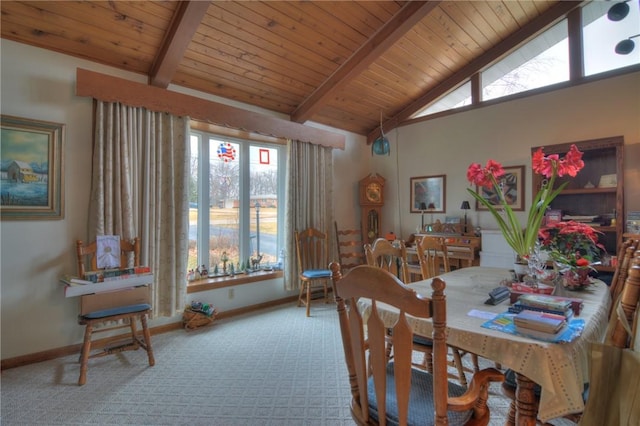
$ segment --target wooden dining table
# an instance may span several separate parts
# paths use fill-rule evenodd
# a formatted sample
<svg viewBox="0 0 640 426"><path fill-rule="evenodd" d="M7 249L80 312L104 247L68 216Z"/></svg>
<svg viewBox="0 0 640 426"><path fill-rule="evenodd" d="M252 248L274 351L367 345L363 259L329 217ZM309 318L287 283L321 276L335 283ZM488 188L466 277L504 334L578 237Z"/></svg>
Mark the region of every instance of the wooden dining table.
<svg viewBox="0 0 640 426"><path fill-rule="evenodd" d="M495 362L516 372L518 387L516 394L516 425L535 425L536 417L543 422L572 413L582 412L584 408L583 393L584 383L588 381L588 342L603 340L607 326L610 297L608 288L604 282L597 280L587 289L565 295L583 299L584 305L577 318L584 319L585 325L581 335L569 343L551 343L482 327L488 317L507 311L509 304L509 298L495 306L485 304L490 290L501 285L501 281L511 279L511 273L508 269L484 267L468 267L440 275L446 284L445 292L447 301L447 343ZM431 320L408 318L415 333L431 337L432 329ZM392 307L378 304L378 308L385 323L392 325L397 319L397 311ZM427 297L431 295L431 279L410 283L416 292ZM534 383L541 386L540 402L537 411L534 402L533 387ZM371 302L360 300L360 306L366 318Z"/></svg>

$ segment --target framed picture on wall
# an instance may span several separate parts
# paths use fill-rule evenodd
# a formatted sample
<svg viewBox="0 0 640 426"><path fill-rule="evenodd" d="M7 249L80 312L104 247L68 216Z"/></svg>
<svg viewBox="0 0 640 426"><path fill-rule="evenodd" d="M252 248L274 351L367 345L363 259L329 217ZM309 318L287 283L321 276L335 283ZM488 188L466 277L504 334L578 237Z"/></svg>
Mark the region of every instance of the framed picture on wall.
<svg viewBox="0 0 640 426"><path fill-rule="evenodd" d="M59 219L64 218L62 160L64 128L62 124L2 115L0 119L1 124L0 153L0 216L3 220Z"/></svg>
<svg viewBox="0 0 640 426"><path fill-rule="evenodd" d="M525 165L517 166L504 167L505 174L497 179L508 205L515 211L524 211L524 175ZM493 188L477 187L476 188L477 193L487 200L491 205L500 206L499 195ZM476 201L476 210L481 211L489 211L484 205Z"/></svg>
<svg viewBox="0 0 640 426"><path fill-rule="evenodd" d="M414 177L410 178L410 213L420 213L424 212L433 213L444 213L446 210L446 175L436 175L432 176L428 176Z"/></svg>

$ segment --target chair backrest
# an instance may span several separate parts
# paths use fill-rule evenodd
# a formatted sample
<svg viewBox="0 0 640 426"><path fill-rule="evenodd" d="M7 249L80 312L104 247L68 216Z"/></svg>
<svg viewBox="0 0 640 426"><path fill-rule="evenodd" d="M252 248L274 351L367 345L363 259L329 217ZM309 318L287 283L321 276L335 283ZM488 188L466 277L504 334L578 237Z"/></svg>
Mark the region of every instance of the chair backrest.
<svg viewBox="0 0 640 426"><path fill-rule="evenodd" d="M405 243L401 240L396 240L395 245L389 241L383 238L378 238L371 244L365 244L364 249L367 265L371 266L375 266L391 273L405 283L409 283L410 281L407 263L407 253Z"/></svg>
<svg viewBox="0 0 640 426"><path fill-rule="evenodd" d="M444 237L424 236L417 240L416 249L422 275L422 279L427 279L441 274L441 273L450 271L450 265L448 255L448 248L447 248Z"/></svg>
<svg viewBox="0 0 640 426"><path fill-rule="evenodd" d="M362 234L360 229L339 229L337 222L334 222L338 255L342 270L343 273L356 266L361 265L366 263L366 261L363 249L363 241Z"/></svg>
<svg viewBox="0 0 640 426"><path fill-rule="evenodd" d="M628 348L633 332L631 328L635 321L635 317L640 299L640 250L636 250L630 262L628 270L628 274L621 293L617 300L614 301L614 305L605 341L614 346L621 348Z"/></svg>
<svg viewBox="0 0 640 426"><path fill-rule="evenodd" d="M617 254L618 264L615 269L611 284L609 288L613 302L615 303L623 289L628 273L630 262L636 250L640 249L640 240L631 238L624 241L623 242L620 249Z"/></svg>
<svg viewBox="0 0 640 426"><path fill-rule="evenodd" d="M328 257L328 247L327 234L320 231L314 228L308 228L301 231L295 231L296 250L299 272L322 269L327 270L329 262Z"/></svg>
<svg viewBox="0 0 640 426"><path fill-rule="evenodd" d="M86 245L85 246L82 240L76 240L76 246L78 275L81 279L86 271L86 262L89 261L89 266L91 271L97 270L97 242L95 241ZM140 242L137 237L130 241L120 239L120 268L132 267L136 267L140 266Z"/></svg>
<svg viewBox="0 0 640 426"><path fill-rule="evenodd" d="M407 319L409 315L415 318L433 318L433 361L434 369L433 392L436 417L442 421L446 419L448 398L447 385L447 349L445 337L446 329L446 303L444 293L445 283L436 277L431 284L433 290L431 299L417 295L415 291L388 272L379 268L367 265L355 267L342 277L338 263L331 263L334 293L336 298L339 321L352 395L352 413L359 424L369 424L370 417L368 397L370 393L376 396L378 419L385 419L387 410L386 385L393 386L386 378L387 368L387 357L385 339L388 335L388 328L392 328L394 355L393 360L395 380L395 390L398 409L399 424L406 424L409 407L409 398L411 386L412 352L413 330ZM385 324L376 307L380 302L394 307L399 311L399 320L394 324ZM364 319L363 306L359 304L360 299L369 299L368 320ZM369 380L371 374L374 381Z"/></svg>

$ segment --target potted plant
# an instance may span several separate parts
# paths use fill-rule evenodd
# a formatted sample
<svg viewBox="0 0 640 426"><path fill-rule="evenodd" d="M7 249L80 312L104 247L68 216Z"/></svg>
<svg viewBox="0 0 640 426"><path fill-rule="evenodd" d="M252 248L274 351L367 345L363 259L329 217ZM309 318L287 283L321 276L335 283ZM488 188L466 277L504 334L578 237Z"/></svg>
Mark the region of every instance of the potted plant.
<svg viewBox="0 0 640 426"><path fill-rule="evenodd" d="M526 262L533 251L535 244L538 239L538 233L547 209L552 201L564 188L568 182L566 182L554 189L556 178L566 175L573 177L584 167L581 153L574 143L563 159L557 153L545 157L542 147L534 153L532 159L532 172L545 176L546 180L541 189L537 194L529 211L526 223L522 225L506 199L498 180L505 172L500 162L489 160L484 168L478 163L472 163L467 170L467 177L468 181L481 187L492 188L499 197L499 201L497 205L492 204L471 188L466 189L472 196L489 210L494 217L507 243L515 252L517 256L516 262Z"/></svg>
<svg viewBox="0 0 640 426"><path fill-rule="evenodd" d="M580 289L590 285L589 272L594 269L592 265L600 260L605 251L604 246L598 242L598 231L588 224L571 221L566 222L557 222L540 229L539 235L541 239L541 249L549 253L549 258L553 261L555 266L564 278L563 282L564 286L570 289Z"/></svg>

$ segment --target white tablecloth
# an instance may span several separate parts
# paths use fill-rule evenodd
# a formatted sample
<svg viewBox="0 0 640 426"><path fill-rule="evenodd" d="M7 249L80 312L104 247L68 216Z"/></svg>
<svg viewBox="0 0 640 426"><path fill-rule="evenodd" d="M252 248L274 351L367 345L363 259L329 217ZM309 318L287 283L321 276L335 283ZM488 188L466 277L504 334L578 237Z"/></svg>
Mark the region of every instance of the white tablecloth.
<svg viewBox="0 0 640 426"><path fill-rule="evenodd" d="M571 343L553 344L481 327L485 320L467 315L473 309L497 313L505 312L508 307L509 299L495 306L484 304L490 290L500 285L500 280L511 277L509 271L501 268L471 267L456 270L440 276L446 283L448 343L494 361L525 375L542 387L538 418L544 421L567 414L584 411L582 395L584 383L588 381L588 341L602 341L606 330L610 300L608 288L602 281L596 281L589 289L577 292L570 292L567 296L584 298L584 307L579 316L586 322L582 335ZM412 320L414 332L427 336L431 335L431 320ZM427 296L431 294L430 279L409 284L420 294ZM391 324L397 319L397 312L378 306L386 323ZM366 302L361 300L361 307L367 307Z"/></svg>

